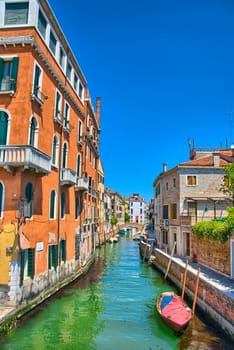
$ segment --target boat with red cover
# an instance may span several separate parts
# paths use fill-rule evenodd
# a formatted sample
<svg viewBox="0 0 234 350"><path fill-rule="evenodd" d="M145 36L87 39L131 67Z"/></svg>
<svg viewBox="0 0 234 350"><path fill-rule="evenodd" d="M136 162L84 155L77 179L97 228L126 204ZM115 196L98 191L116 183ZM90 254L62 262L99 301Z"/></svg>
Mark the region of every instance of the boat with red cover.
<svg viewBox="0 0 234 350"><path fill-rule="evenodd" d="M187 305L176 293L172 292L165 292L159 295L157 302L157 310L161 316L161 317L166 324L175 331L178 332L187 326L192 317L192 313L190 308Z"/></svg>

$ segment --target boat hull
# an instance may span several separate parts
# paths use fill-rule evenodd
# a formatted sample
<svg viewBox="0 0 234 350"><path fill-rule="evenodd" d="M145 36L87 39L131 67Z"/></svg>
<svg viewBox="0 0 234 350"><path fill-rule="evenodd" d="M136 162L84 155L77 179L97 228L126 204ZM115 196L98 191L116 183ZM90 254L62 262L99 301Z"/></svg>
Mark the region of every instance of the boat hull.
<svg viewBox="0 0 234 350"><path fill-rule="evenodd" d="M173 292L165 292L161 294L160 295L157 301L157 310L159 313L164 322L171 328L175 331L178 332L185 328L188 324L190 321L192 317L191 311L187 304L183 302L179 296Z"/></svg>

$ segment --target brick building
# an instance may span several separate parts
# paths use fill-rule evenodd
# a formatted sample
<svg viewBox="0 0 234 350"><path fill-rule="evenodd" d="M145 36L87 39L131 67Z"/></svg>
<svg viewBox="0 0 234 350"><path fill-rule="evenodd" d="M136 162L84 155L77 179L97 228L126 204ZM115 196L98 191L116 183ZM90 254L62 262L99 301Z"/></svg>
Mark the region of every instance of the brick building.
<svg viewBox="0 0 234 350"><path fill-rule="evenodd" d="M9 285L9 302L18 303L30 296L38 293L77 270L91 258L95 249L98 180L97 163L99 156L100 112L100 98L96 99L96 108L94 109L87 87L86 79L70 47L48 2L40 0L16 1L0 0L0 233L0 284Z"/></svg>

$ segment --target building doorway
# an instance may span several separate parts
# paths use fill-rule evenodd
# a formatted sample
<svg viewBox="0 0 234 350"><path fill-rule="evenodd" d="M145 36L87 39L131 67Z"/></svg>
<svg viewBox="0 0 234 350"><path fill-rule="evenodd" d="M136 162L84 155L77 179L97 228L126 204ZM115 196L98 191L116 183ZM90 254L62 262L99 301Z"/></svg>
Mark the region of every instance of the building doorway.
<svg viewBox="0 0 234 350"><path fill-rule="evenodd" d="M190 233L188 232L184 232L184 255L186 256L190 256Z"/></svg>

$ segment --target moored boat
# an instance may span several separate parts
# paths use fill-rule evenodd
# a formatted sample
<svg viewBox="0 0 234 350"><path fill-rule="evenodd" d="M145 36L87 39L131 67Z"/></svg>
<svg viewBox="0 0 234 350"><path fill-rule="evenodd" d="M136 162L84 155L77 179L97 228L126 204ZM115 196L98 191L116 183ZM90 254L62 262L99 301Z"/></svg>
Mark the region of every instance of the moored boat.
<svg viewBox="0 0 234 350"><path fill-rule="evenodd" d="M191 310L185 302L175 293L168 291L170 292L165 292L159 295L156 306L159 313L164 322L171 328L175 331L178 332L185 328L188 324L192 318L192 314Z"/></svg>

